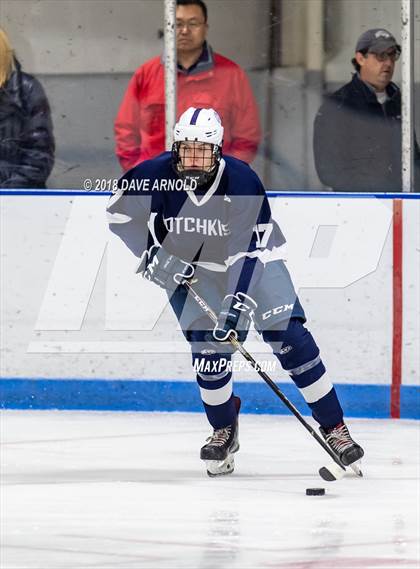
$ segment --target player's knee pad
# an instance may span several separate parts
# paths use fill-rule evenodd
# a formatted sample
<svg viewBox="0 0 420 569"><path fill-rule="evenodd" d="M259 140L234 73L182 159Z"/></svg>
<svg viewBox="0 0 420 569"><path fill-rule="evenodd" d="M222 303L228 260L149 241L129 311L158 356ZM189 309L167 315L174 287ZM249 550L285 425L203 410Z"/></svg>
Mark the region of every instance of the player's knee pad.
<svg viewBox="0 0 420 569"><path fill-rule="evenodd" d="M227 353L223 354L215 350L213 344L207 341L209 331L202 331L194 330L189 333L188 337L192 350L192 363L198 377L207 381L218 381L231 373L231 354Z"/></svg>
<svg viewBox="0 0 420 569"><path fill-rule="evenodd" d="M231 347L228 342L218 342L213 336L213 330L199 329L193 329L187 331L185 335L187 340L191 346L192 354L213 355L217 355L229 359L234 351Z"/></svg>
<svg viewBox="0 0 420 569"><path fill-rule="evenodd" d="M287 371L298 386L308 385L308 383L321 377L325 370L319 354L319 349L311 334L303 325L300 319L296 318L290 319L287 329L281 330L270 329L263 332L263 337L264 341L270 344L274 353L279 360L283 368Z"/></svg>
<svg viewBox="0 0 420 569"><path fill-rule="evenodd" d="M206 354L194 352L192 355L193 368L197 375L197 379L200 380L217 383L226 378L229 380L231 376L231 358L229 354L225 355L217 354Z"/></svg>
<svg viewBox="0 0 420 569"><path fill-rule="evenodd" d="M188 338L192 348L192 361L203 402L208 405L215 406L222 405L228 401L232 395L232 385L231 354L222 354L217 352L212 345L206 342L208 331L190 331Z"/></svg>

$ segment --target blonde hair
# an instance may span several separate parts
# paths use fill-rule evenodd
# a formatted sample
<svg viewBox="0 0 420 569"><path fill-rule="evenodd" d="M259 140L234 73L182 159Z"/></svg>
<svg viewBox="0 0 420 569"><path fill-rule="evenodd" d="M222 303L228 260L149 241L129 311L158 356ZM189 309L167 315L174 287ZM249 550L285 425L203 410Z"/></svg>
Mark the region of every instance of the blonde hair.
<svg viewBox="0 0 420 569"><path fill-rule="evenodd" d="M10 43L9 39L5 31L0 27L0 88L4 86L11 74L14 69L14 63L13 50Z"/></svg>

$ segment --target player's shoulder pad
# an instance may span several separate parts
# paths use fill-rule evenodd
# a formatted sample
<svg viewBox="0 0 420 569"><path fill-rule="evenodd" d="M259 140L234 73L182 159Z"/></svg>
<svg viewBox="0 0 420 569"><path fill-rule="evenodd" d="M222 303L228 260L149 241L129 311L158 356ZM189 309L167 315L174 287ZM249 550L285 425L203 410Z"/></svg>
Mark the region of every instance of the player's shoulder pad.
<svg viewBox="0 0 420 569"><path fill-rule="evenodd" d="M226 170L229 180L229 195L260 195L265 192L264 186L255 171L245 162L231 156L223 156L226 163Z"/></svg>
<svg viewBox="0 0 420 569"><path fill-rule="evenodd" d="M139 183L135 183L136 181L145 180L150 180L149 186L152 186L154 180L159 179L170 178L174 176L174 172L172 166L172 158L170 152L165 152L152 159L146 160L135 166L126 172L119 180L118 187L126 191L127 193L138 192L139 188ZM143 185L141 189L143 193L147 191Z"/></svg>

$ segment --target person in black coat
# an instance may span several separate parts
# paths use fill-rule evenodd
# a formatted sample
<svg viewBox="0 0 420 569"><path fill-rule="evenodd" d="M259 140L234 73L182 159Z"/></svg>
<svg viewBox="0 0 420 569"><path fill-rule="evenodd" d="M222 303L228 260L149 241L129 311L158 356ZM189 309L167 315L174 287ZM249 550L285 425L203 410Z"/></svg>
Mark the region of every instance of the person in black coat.
<svg viewBox="0 0 420 569"><path fill-rule="evenodd" d="M13 54L8 38L4 31L0 27L0 188L45 188L47 179L53 167L55 147L50 108L46 95L39 81L34 77L22 71L19 63Z"/></svg>
<svg viewBox="0 0 420 569"><path fill-rule="evenodd" d="M363 33L357 42L355 57L352 61L356 71L351 81L332 94L327 96L315 119L314 128L314 151L315 163L318 175L323 184L337 191L372 192L402 192L401 135L401 91L392 80L395 64L402 50L391 33L382 29L372 29ZM419 192L420 176L420 150L415 140L414 152L416 183L415 190Z"/></svg>

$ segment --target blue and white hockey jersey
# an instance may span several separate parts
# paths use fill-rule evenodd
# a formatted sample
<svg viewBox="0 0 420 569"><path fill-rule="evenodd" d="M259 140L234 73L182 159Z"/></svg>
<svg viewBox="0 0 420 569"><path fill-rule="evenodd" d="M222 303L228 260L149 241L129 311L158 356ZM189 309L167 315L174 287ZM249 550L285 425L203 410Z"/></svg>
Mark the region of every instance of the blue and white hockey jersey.
<svg viewBox="0 0 420 569"><path fill-rule="evenodd" d="M215 272L228 272L229 292L245 289L244 280L249 279L249 273L254 270L256 260L260 260L263 264L278 256L278 249L286 242L277 224L273 220L264 187L255 172L245 163L232 157L225 157L221 160L217 174L211 186L205 189L186 190L184 181L179 178L172 166L171 153L166 152L154 159L141 163L125 174L119 181L119 190L110 200L107 211L111 231L118 235L139 259L153 244L159 244L168 252L186 261Z"/></svg>

